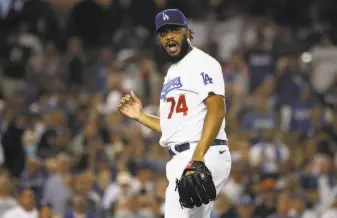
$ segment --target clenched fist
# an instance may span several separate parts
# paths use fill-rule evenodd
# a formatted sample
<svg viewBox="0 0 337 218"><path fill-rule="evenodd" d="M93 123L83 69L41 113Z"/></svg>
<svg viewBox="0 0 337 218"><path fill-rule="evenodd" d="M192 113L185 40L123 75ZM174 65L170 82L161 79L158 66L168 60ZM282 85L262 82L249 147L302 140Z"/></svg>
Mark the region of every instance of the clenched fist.
<svg viewBox="0 0 337 218"><path fill-rule="evenodd" d="M142 104L138 97L135 95L133 91L131 91L130 94L125 95L121 100L119 105L118 106L118 110L126 116L130 118L131 119L138 120L142 110Z"/></svg>

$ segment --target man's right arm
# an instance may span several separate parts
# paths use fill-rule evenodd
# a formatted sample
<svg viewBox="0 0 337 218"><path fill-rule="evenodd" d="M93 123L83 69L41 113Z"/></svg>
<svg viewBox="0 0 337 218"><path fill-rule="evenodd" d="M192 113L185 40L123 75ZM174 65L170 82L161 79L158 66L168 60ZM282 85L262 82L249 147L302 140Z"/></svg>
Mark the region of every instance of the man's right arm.
<svg viewBox="0 0 337 218"><path fill-rule="evenodd" d="M139 116L136 120L137 121L142 124L149 128L158 133L162 133L160 125L160 121L159 117L151 115L146 114L142 112L141 112Z"/></svg>
<svg viewBox="0 0 337 218"><path fill-rule="evenodd" d="M156 132L161 133L162 133L160 125L160 121L159 117L158 117L151 115L146 114L142 112L142 104L140 99L135 95L133 91L131 91L130 94L122 98L120 103L118 106L119 111L128 117L142 124Z"/></svg>

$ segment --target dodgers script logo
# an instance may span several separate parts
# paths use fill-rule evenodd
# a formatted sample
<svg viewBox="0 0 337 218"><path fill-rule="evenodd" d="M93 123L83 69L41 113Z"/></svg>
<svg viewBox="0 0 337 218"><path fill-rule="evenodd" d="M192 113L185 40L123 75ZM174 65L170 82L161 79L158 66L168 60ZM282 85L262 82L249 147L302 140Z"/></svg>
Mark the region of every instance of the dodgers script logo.
<svg viewBox="0 0 337 218"><path fill-rule="evenodd" d="M166 98L166 96L170 91L181 88L182 86L181 79L180 77L176 77L176 78L171 79L167 82L164 84L162 89L160 98L161 100Z"/></svg>

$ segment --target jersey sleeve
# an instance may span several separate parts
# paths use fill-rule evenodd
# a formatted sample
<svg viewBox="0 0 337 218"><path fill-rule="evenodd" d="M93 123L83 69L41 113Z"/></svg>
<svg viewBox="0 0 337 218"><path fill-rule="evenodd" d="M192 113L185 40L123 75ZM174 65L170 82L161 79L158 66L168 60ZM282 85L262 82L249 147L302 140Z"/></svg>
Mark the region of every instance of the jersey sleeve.
<svg viewBox="0 0 337 218"><path fill-rule="evenodd" d="M198 76L197 74L197 90L199 94L200 100L203 101L207 98L210 93L214 93L216 95L220 95L225 96L225 85L221 66L218 62L214 61L206 64L202 71L201 70Z"/></svg>

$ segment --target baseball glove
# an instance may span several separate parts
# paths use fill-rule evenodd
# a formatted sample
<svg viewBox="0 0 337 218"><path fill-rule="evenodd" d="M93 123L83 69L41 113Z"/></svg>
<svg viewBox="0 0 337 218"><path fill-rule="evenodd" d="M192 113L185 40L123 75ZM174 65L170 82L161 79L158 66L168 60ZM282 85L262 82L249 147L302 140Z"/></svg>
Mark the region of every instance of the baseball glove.
<svg viewBox="0 0 337 218"><path fill-rule="evenodd" d="M180 198L179 200L182 207L189 208L193 208L194 206L199 207L203 204L207 204L211 201L216 200L216 190L210 170L206 166L204 162L200 161L191 161L184 170L181 178L176 180L176 190L178 190Z"/></svg>

